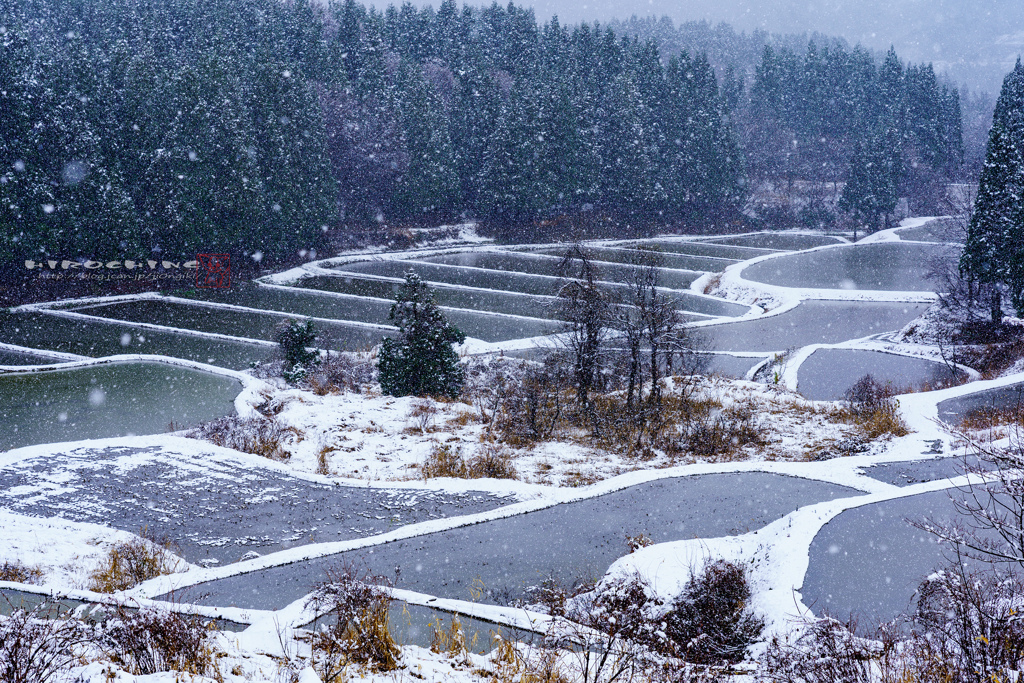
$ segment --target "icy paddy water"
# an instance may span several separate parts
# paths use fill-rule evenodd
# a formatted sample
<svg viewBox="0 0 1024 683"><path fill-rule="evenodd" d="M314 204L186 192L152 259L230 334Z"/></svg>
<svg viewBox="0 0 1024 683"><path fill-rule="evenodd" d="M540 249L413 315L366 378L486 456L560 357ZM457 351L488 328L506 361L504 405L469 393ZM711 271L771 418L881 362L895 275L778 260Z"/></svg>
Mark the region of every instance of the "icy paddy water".
<svg viewBox="0 0 1024 683"><path fill-rule="evenodd" d="M877 243L861 245L846 245L802 253L781 256L756 263L744 269L743 278L757 282L787 287L804 287L822 289L914 291L931 292L936 285L926 277L930 261L946 252L948 248L943 246L911 243Z"/></svg>
<svg viewBox="0 0 1024 683"><path fill-rule="evenodd" d="M798 390L804 396L813 400L842 400L851 385L849 381L851 377L859 378L869 374L880 384L889 385L899 393L928 385L933 386L951 382L954 373L945 364L930 360L872 351L844 349L821 349L816 351L799 366Z"/></svg>
<svg viewBox="0 0 1024 683"><path fill-rule="evenodd" d="M233 400L241 388L239 381L209 373L157 363L115 363L100 366L30 373L0 374L0 422L4 427L0 432L0 451L33 444L130 435L155 434L167 431L172 423L177 429L190 426L235 412Z"/></svg>
<svg viewBox="0 0 1024 683"><path fill-rule="evenodd" d="M753 530L805 504L851 495L853 490L820 482L762 473L748 473L667 479L574 503L563 504L535 512L377 546L368 549L245 574L197 586L194 590L206 596L203 604L228 604L257 609L278 609L306 594L309 588L329 568L350 562L377 575L396 576L395 587L461 600L472 600L471 589L483 587L482 601L500 604L510 599L523 597L526 589L552 577L571 584L576 579L595 579L604 574L611 562L626 553L625 536L645 532L656 542L740 534ZM642 501L644 512L637 513L637 501Z"/></svg>

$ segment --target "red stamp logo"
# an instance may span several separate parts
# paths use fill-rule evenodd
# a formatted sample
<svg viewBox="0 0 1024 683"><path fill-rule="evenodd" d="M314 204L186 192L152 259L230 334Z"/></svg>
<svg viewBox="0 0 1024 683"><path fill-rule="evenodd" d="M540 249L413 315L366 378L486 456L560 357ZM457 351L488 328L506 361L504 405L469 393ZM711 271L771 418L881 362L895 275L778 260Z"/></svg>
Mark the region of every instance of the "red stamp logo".
<svg viewBox="0 0 1024 683"><path fill-rule="evenodd" d="M230 254L197 254L197 288L230 288Z"/></svg>

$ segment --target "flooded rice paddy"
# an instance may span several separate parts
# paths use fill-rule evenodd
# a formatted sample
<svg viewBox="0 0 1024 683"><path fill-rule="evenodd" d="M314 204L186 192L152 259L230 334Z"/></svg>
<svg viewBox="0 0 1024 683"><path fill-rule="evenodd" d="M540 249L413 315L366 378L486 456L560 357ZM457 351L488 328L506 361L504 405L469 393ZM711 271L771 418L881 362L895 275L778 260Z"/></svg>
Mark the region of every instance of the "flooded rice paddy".
<svg viewBox="0 0 1024 683"><path fill-rule="evenodd" d="M877 383L890 386L895 393L903 393L929 386L934 387L954 382L953 370L941 362L874 351L843 349L821 349L816 351L800 365L798 373L798 391L807 398L814 400L841 400L856 380L869 374Z"/></svg>
<svg viewBox="0 0 1024 683"><path fill-rule="evenodd" d="M948 247L914 243L874 243L861 245L847 245L802 253L788 254L758 262L744 269L743 278L756 282L786 287L802 287L820 289L907 291L932 292L936 284L927 277L932 260L948 251Z"/></svg>
<svg viewBox="0 0 1024 683"><path fill-rule="evenodd" d="M855 493L843 487L798 478L760 473L743 473L667 479L577 502L558 505L534 512L335 555L241 575L195 586L195 592L206 596L203 604L229 604L250 609L278 609L301 597L330 568L349 562L374 574L395 577L395 587L464 601L473 599L472 591L478 591L481 601L500 604L525 596L525 591L551 577L570 584L577 579L599 579L613 561L627 552L625 538L645 531L655 542L741 534L757 529L802 505ZM637 514L636 502L643 501L643 511Z"/></svg>
<svg viewBox="0 0 1024 683"><path fill-rule="evenodd" d="M193 426L234 412L233 400L242 387L237 380L195 370L158 363L113 363L89 367L28 373L0 374L0 422L4 427L0 432L0 451L33 444L119 436L165 433L172 424L176 428Z"/></svg>

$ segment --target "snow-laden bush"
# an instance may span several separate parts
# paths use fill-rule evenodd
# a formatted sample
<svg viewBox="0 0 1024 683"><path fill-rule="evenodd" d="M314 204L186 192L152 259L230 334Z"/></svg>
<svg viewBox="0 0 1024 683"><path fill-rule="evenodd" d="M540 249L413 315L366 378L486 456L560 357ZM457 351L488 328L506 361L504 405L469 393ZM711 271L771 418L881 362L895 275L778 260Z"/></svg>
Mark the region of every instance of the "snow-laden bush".
<svg viewBox="0 0 1024 683"><path fill-rule="evenodd" d="M66 612L61 613L57 603L44 602L32 609L16 609L8 616L0 616L0 681L7 683L47 683L77 663L83 646L90 640L89 628Z"/></svg>
<svg viewBox="0 0 1024 683"><path fill-rule="evenodd" d="M883 647L882 642L856 637L853 625L848 627L831 618L822 618L805 624L798 635L791 640L786 638L773 638L760 662L758 681L778 683L870 683L877 680L877 661L882 657ZM920 679L910 678L903 680L914 681Z"/></svg>
<svg viewBox="0 0 1024 683"><path fill-rule="evenodd" d="M673 643L677 655L690 662L708 664L724 662L735 663L743 658L747 648L759 638L764 628L764 621L749 609L751 592L744 566L723 560L719 560L706 565L700 573L693 572L683 592L673 603L664 618L666 635Z"/></svg>
<svg viewBox="0 0 1024 683"><path fill-rule="evenodd" d="M152 674L163 671L172 671L200 675L216 673L216 659L209 639L215 625L210 620L199 616L150 607L133 610L118 606L114 616L104 624L97 644L110 660L130 673L138 675Z"/></svg>

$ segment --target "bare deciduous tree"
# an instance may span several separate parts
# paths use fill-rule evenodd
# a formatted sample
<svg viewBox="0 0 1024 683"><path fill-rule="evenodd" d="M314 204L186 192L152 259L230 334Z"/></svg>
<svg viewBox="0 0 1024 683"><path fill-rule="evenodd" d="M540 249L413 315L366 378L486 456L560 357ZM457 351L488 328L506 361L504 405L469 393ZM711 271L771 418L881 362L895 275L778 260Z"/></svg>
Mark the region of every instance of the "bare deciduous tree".
<svg viewBox="0 0 1024 683"><path fill-rule="evenodd" d="M579 407L590 417L596 432L598 428L591 403L590 394L597 384L602 351L609 332L610 303L608 294L599 284L599 274L590 254L578 241L568 249L558 266L558 270L566 281L560 288L558 294L558 305L560 317L566 321L566 329L561 338L572 358L574 381Z"/></svg>

